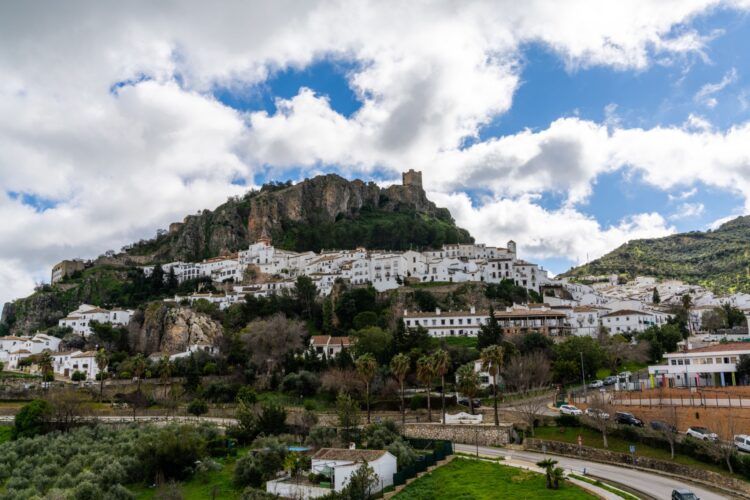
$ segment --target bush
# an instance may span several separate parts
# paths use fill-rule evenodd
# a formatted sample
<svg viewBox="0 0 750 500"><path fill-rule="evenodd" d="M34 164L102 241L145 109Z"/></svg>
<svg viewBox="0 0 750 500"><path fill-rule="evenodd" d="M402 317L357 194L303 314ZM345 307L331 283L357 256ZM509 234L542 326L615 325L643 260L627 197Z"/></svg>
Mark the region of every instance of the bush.
<svg viewBox="0 0 750 500"><path fill-rule="evenodd" d="M278 471L282 470L287 453L287 447L277 439L273 438L261 438L253 443L253 448L261 448L253 450L236 462L234 481L237 486L260 486L263 482L273 478Z"/></svg>
<svg viewBox="0 0 750 500"><path fill-rule="evenodd" d="M75 382L78 382L86 380L86 374L83 372L77 370L76 369L71 376L71 380Z"/></svg>
<svg viewBox="0 0 750 500"><path fill-rule="evenodd" d="M49 429L49 420L52 409L49 403L43 400L35 400L23 406L15 417L12 435L13 439L28 437L32 437L37 435L46 433Z"/></svg>
<svg viewBox="0 0 750 500"><path fill-rule="evenodd" d="M286 430L286 422L287 413L283 406L275 403L266 403L261 407L261 411L256 420L256 429L259 434L272 435L283 434Z"/></svg>
<svg viewBox="0 0 750 500"><path fill-rule="evenodd" d="M580 427L581 423L580 419L576 416L572 415L561 414L554 419L559 427Z"/></svg>
<svg viewBox="0 0 750 500"><path fill-rule="evenodd" d="M194 416L198 417L208 412L208 405L204 400L200 399L195 399L187 406L187 411Z"/></svg>
<svg viewBox="0 0 750 500"><path fill-rule="evenodd" d="M255 391L249 386L243 386L239 388L236 394L235 401L239 403L240 401L247 405L254 405L257 401L257 395Z"/></svg>
<svg viewBox="0 0 750 500"><path fill-rule="evenodd" d="M150 481L156 478L165 479L182 479L191 475L196 462L206 455L206 439L192 426L181 426L176 428L166 428L154 435L140 440L138 448L138 456L141 461L145 475Z"/></svg>
<svg viewBox="0 0 750 500"><path fill-rule="evenodd" d="M295 395L312 396L316 394L320 386L320 381L316 375L308 371L303 370L297 373L290 373L285 376L281 384L281 387L284 392Z"/></svg>

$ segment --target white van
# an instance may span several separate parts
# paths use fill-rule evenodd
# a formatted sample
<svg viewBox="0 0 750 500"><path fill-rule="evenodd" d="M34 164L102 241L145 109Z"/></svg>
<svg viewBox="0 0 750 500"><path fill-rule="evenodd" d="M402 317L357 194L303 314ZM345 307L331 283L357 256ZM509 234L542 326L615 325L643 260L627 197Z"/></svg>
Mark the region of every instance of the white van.
<svg viewBox="0 0 750 500"><path fill-rule="evenodd" d="M734 444L737 450L745 452L750 452L750 436L744 435L734 435Z"/></svg>

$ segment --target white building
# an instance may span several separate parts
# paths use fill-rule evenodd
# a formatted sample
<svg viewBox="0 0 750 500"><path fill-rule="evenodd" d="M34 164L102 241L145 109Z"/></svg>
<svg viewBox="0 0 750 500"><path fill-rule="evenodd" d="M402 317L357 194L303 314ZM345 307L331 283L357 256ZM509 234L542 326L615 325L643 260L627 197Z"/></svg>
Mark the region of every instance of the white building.
<svg viewBox="0 0 750 500"><path fill-rule="evenodd" d="M322 335L320 336L312 336L310 340L310 346L318 355L324 358L335 358L343 349L350 349L352 343L350 337L334 337L327 335Z"/></svg>
<svg viewBox="0 0 750 500"><path fill-rule="evenodd" d="M652 326L660 326L667 323L670 315L666 313L634 310L630 309L621 309L605 314L601 316L601 325L607 328L612 336L619 333L635 333L642 332Z"/></svg>
<svg viewBox="0 0 750 500"><path fill-rule="evenodd" d="M312 458L311 472L324 475L330 478L331 489L311 484L307 482L296 482L289 478L266 482L266 488L267 492L286 498L297 498L304 499L321 497L330 494L332 490L340 492L349 484L350 478L364 463L372 469L378 479L370 493L373 494L393 485L393 476L397 471L397 460L395 456L384 450L369 450L322 448Z"/></svg>
<svg viewBox="0 0 750 500"><path fill-rule="evenodd" d="M685 352L678 352L665 354L665 364L648 366L651 387L694 386L719 386L736 385L740 382L736 379L736 366L742 355L750 355L750 343L736 342L734 343L718 344L692 349Z"/></svg>
<svg viewBox="0 0 750 500"><path fill-rule="evenodd" d="M188 346L188 350L175 354L169 355L169 360L173 361L177 359L189 357L191 355L195 353L202 352L212 356L218 354L218 347L208 343L196 343Z"/></svg>
<svg viewBox="0 0 750 500"><path fill-rule="evenodd" d="M134 311L130 310L118 309L108 310L87 304L81 304L77 309L58 321L58 326L71 328L74 332L85 337L92 333L90 325L92 321L96 321L100 323L109 323L124 326L128 324Z"/></svg>

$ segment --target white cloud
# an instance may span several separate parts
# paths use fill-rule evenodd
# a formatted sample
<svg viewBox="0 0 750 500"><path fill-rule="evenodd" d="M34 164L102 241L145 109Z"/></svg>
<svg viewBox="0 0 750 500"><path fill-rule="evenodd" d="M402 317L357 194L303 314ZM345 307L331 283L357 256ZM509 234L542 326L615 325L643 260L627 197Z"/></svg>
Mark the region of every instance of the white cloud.
<svg viewBox="0 0 750 500"><path fill-rule="evenodd" d="M671 220L676 220L687 219L699 216L705 214L705 208L704 204L700 203L683 203L678 207L678 211L673 214L668 218Z"/></svg>
<svg viewBox="0 0 750 500"><path fill-rule="evenodd" d="M694 98L697 102L700 102L710 108L714 108L718 103L718 99L714 96L728 86L736 82L738 78L737 69L733 68L725 74L720 82L714 83L710 83L703 85L695 95Z"/></svg>
<svg viewBox="0 0 750 500"><path fill-rule="evenodd" d="M467 195L463 193L444 194L431 192L431 197L440 204L449 208L460 226L468 229L476 238L489 244L503 245L510 239L516 240L522 255L538 259L563 256L571 260L583 263L587 259L594 259L630 240L665 236L675 231L659 213L646 213L636 214L623 219L617 225L602 227L595 219L569 207L564 207L558 210L547 210L534 203L530 197L491 200L478 207L473 206Z"/></svg>
<svg viewBox="0 0 750 500"><path fill-rule="evenodd" d="M698 191L696 187L686 190L674 195L670 193L668 196L669 201L685 200L690 198L694 196Z"/></svg>
<svg viewBox="0 0 750 500"><path fill-rule="evenodd" d="M580 0L551 8L549 2L387 2L341 1L208 4L204 2L173 4L148 2L108 3L5 3L0 6L0 216L0 264L10 269L0 273L0 302L23 293L59 259L77 256L89 257L145 236L190 212L217 204L242 189L231 182L239 178L250 183L260 167L302 167L305 174L332 163L353 175L377 169L389 176L410 167L423 168L430 187L446 192L461 188L486 188L497 198L551 190L566 194L569 207L586 198L597 175L631 161L647 171L651 181L672 184L671 178L662 179L650 159L631 152L630 140L656 150L657 155L675 154L649 142L654 135L675 135L678 140L691 139L685 130L621 131L577 119L558 120L540 132L529 131L459 149L464 140L477 137L480 127L509 109L522 72L520 46L539 42L555 51L571 69L602 64L620 70L643 70L657 58L665 60L703 52L707 38L691 29L689 22L717 5L717 1L595 2ZM284 67L302 68L325 57L356 62L348 80L363 105L351 118L335 113L326 99L304 89L291 99L279 101L277 114L240 113L217 102L210 93L218 85L245 91ZM737 138L703 132L696 137L708 148L699 157L736 168L743 131L736 130ZM13 190L54 201L55 207L40 212L5 194ZM632 222L635 226L600 230L614 242L613 230L635 235L647 222ZM722 184L739 189L732 175L720 175ZM713 143L721 143L735 153L725 152Z"/></svg>

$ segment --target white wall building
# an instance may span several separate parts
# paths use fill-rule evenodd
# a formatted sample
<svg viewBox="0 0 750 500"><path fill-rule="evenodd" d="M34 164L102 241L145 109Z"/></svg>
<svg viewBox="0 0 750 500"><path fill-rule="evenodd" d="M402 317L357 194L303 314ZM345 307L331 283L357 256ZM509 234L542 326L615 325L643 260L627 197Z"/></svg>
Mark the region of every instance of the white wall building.
<svg viewBox="0 0 750 500"><path fill-rule="evenodd" d="M90 325L92 321L96 321L100 323L110 323L114 325L127 325L134 311L130 310L118 309L108 310L87 304L81 304L77 309L58 321L58 326L71 328L74 332L85 337L92 333Z"/></svg>
<svg viewBox="0 0 750 500"><path fill-rule="evenodd" d="M646 311L641 311L629 309L621 309L605 314L601 316L601 324L608 329L610 334L613 335L620 333L635 333L642 332L652 326L660 326L666 323L670 315L666 313Z"/></svg>
<svg viewBox="0 0 750 500"><path fill-rule="evenodd" d="M650 380L652 387L689 386L719 386L736 385L740 382L736 378L736 366L742 355L750 355L750 343L737 342L735 343L719 344L701 347L682 352L669 353L664 356L665 363L661 365L653 365L648 367Z"/></svg>
<svg viewBox="0 0 750 500"><path fill-rule="evenodd" d="M322 335L320 336L312 336L310 340L310 346L318 355L324 358L335 358L343 349L350 349L352 343L350 337L334 337L327 335Z"/></svg>

